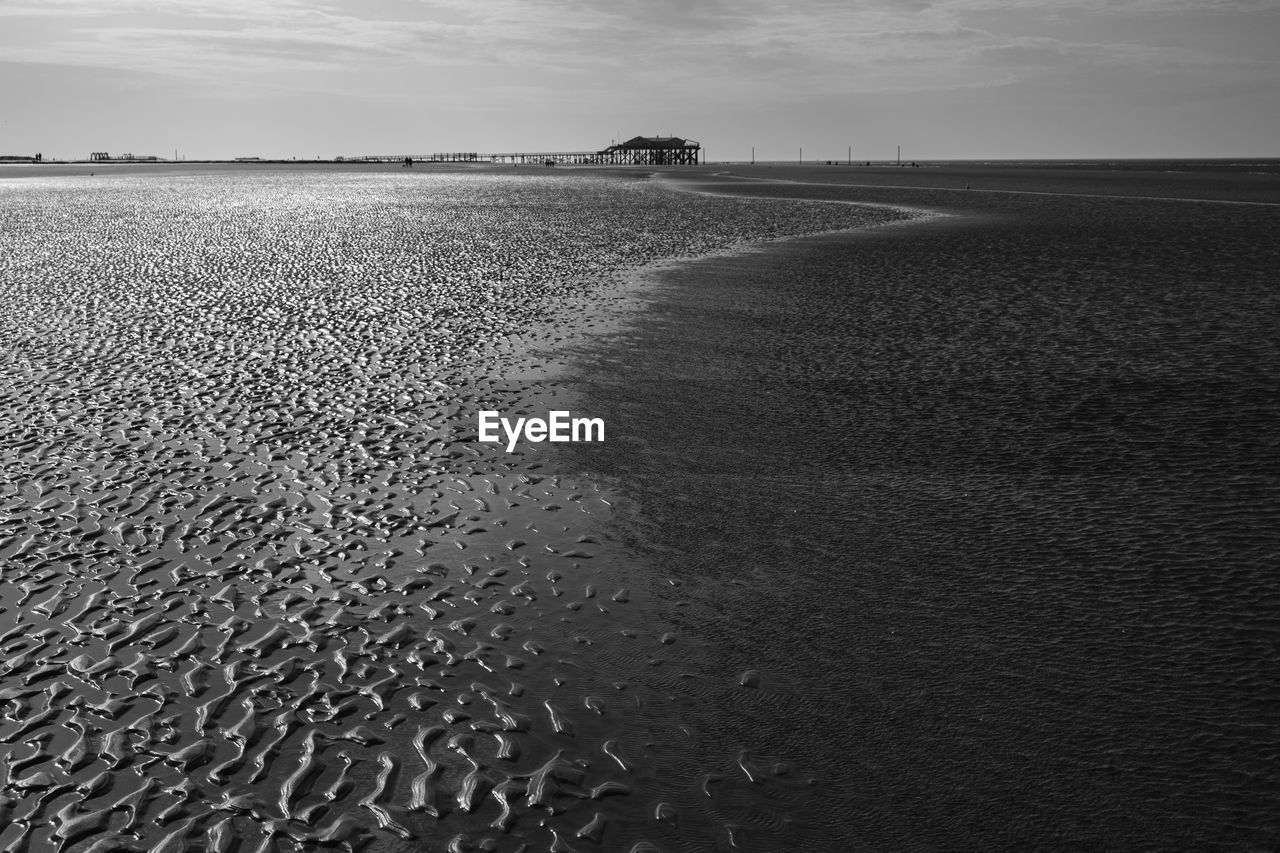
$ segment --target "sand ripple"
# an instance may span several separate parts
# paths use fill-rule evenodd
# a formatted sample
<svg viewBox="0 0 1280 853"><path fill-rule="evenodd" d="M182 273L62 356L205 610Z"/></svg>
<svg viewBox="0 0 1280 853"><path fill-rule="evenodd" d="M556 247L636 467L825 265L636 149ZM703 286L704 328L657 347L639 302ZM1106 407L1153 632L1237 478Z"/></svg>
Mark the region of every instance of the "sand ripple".
<svg viewBox="0 0 1280 853"><path fill-rule="evenodd" d="M474 441L474 411L532 405L546 384L529 373L529 344L554 342L549 320L565 298L594 292L618 270L655 260L711 251L749 239L867 224L874 214L846 207L679 196L642 181L583 176L268 174L8 182L0 190L0 306L0 757L0 842L7 851L373 849L669 849L681 837L734 839L737 829L703 805L689 811L670 793L673 774L702 785L712 805L725 772L663 759L683 736L671 711L678 675L636 676L680 655L681 643L646 610L645 579L621 576L621 547L600 532L614 496L603 486L571 480L540 456L490 455ZM749 786L777 776L751 755L724 761Z"/></svg>

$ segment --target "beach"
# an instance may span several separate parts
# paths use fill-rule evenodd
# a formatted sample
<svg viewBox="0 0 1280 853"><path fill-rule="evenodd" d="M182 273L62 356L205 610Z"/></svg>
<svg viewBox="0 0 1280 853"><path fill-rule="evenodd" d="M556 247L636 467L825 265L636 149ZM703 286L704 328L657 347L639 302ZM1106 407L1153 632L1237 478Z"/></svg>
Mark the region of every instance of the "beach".
<svg viewBox="0 0 1280 853"><path fill-rule="evenodd" d="M7 850L166 849L208 835L208 849L322 847L382 850L412 842L550 847L574 839L626 846L703 831L691 815L679 829L672 804L689 779L667 778L685 735L660 686L635 682L664 659L695 653L646 610L650 593L603 529L616 487L559 470L545 445L507 451L478 441L478 413L571 405L573 388L553 383L557 347L609 322L607 303L626 299L628 269L806 231L848 228L893 217L880 211L734 200L690 202L635 175L544 175L451 170L362 174L257 170L155 176L137 171L6 181L3 266L4 570L0 595L5 711Z"/></svg>
<svg viewBox="0 0 1280 853"><path fill-rule="evenodd" d="M13 850L207 849L764 850L1268 849L1276 844L1277 553L1280 368L1275 239L1280 183L1274 164L1180 170L1049 166L801 167L735 165L657 170L301 167L20 172L0 182L1 304L0 750L7 756L0 843ZM506 448L478 440L479 411L535 417L557 408L603 419L604 442Z"/></svg>

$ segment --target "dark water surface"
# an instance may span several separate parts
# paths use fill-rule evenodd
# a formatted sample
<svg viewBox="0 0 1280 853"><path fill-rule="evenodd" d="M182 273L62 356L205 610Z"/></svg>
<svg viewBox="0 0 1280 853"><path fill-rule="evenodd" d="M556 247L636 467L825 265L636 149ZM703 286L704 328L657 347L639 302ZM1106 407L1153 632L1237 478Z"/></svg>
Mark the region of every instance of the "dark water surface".
<svg viewBox="0 0 1280 853"><path fill-rule="evenodd" d="M588 354L585 400L614 430L605 448L581 448L581 464L627 485L635 513L622 535L683 586L667 595L670 617L717 641L708 649L708 670L759 672L759 688L704 684L690 722L718 729L715 737L813 769L841 804L796 804L786 831L753 821L747 801L732 817L760 849L993 850L1274 850L1280 843L1280 264L1280 206L837 185L868 182L848 171L738 169L737 175L786 179L782 183L688 176L679 183L697 191L918 205L950 213L946 219L772 245L765 250L688 264L659 275L650 308L608 347ZM1101 184L1057 174L1084 194L1175 195L1181 184L1110 176ZM1226 198L1259 198L1256 185L1228 175ZM1056 187L1006 173L999 180L1038 192Z"/></svg>

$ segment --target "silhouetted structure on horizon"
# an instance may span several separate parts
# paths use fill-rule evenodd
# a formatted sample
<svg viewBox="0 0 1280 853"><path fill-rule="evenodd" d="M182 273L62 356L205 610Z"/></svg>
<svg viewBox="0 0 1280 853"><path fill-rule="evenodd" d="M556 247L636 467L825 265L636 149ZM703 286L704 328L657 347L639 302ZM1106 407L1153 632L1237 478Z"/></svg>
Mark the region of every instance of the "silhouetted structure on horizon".
<svg viewBox="0 0 1280 853"><path fill-rule="evenodd" d="M613 145L601 152L608 162L642 165L698 165L701 147L698 142L677 137L650 137L636 136L622 143Z"/></svg>
<svg viewBox="0 0 1280 853"><path fill-rule="evenodd" d="M508 152L484 154L464 152L425 154L397 154L369 155L334 158L340 162L400 162L405 165L420 162L428 163L477 162L548 165L567 164L592 165L696 165L700 162L701 147L699 142L678 137L649 137L637 136L621 143L616 143L600 151L522 152Z"/></svg>
<svg viewBox="0 0 1280 853"><path fill-rule="evenodd" d="M114 156L106 152L91 152L89 160L95 162L156 162L161 159L154 155L136 155L129 153Z"/></svg>

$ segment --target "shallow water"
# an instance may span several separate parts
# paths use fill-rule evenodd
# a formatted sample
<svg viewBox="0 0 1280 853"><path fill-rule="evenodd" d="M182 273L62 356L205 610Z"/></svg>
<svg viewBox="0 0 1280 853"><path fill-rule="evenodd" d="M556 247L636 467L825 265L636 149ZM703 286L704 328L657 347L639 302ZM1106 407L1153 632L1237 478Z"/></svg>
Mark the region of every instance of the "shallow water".
<svg viewBox="0 0 1280 853"><path fill-rule="evenodd" d="M680 702L700 641L680 637L652 606L651 584L604 528L621 496L613 485L565 472L544 448L505 454L476 441L475 411L488 407L516 415L570 402L547 357L608 319L593 309L639 265L797 233L871 225L901 214L833 206L688 197L634 177L431 171L369 174L255 171L181 175L13 179L0 186L0 426L0 753L5 764L0 842L6 850L235 849L557 849L710 839L725 831L716 815L685 807L685 792L716 784L710 768L688 758ZM731 753L718 758L744 776L759 774L761 810L808 784Z"/></svg>
<svg viewBox="0 0 1280 853"><path fill-rule="evenodd" d="M801 239L740 256L699 261L659 275L648 309L606 347L583 351L585 401L615 426L612 443L573 449L583 467L627 484L635 514L617 528L660 572L680 573L685 582L668 600L670 619L717 639L706 655L708 669L759 671L759 688L747 695L709 684L700 720L719 722L722 740L781 754L816 773L844 802L836 814L801 803L785 841L753 825L757 849L1021 850L1026 849L1267 850L1279 843L1280 704L1280 321L1276 207L995 192L842 186L838 170L764 170L792 182L814 174L820 186L687 176L681 183L701 191L922 205L949 216L860 234ZM1171 193L1144 180L1125 187L1126 195Z"/></svg>

